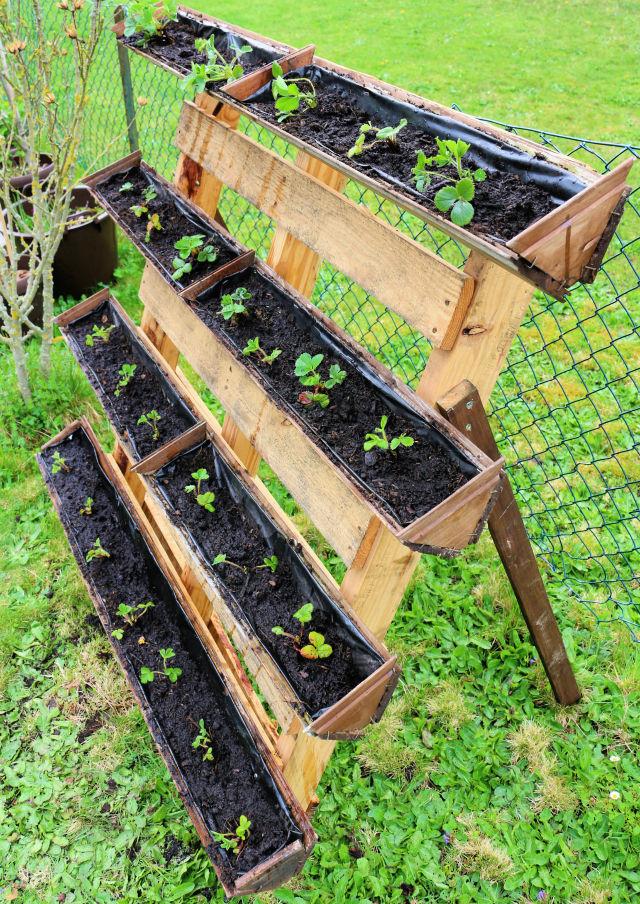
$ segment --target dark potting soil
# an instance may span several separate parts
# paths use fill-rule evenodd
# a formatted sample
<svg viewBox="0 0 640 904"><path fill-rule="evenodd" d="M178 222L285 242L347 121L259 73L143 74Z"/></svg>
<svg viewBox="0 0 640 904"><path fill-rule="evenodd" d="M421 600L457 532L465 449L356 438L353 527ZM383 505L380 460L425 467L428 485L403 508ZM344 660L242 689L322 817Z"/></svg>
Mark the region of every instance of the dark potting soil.
<svg viewBox="0 0 640 904"><path fill-rule="evenodd" d="M314 605L313 620L304 626L291 617L303 604L310 601L299 584L288 556L280 555L276 573L267 568L255 569L275 551L243 506L234 499L224 480L216 477L213 449L209 443L184 454L162 470L157 479L173 507L173 512L183 523L210 563L218 553L225 553L229 561L235 563L215 566L217 575L245 614L263 644L278 664L310 714L314 716L339 700L376 669L382 661L355 662L353 652L353 642L333 612ZM318 631L333 648L332 656L323 661L311 661L301 657L289 638L272 633L273 626L280 626L291 635L304 637L299 646L305 645L308 631ZM195 483L190 475L203 467L211 477L202 483L202 492L214 491L215 495L215 513L208 512L198 504L193 494L185 493L185 486ZM249 569L247 573L234 565Z"/></svg>
<svg viewBox="0 0 640 904"><path fill-rule="evenodd" d="M328 83L317 90L317 108L309 108L279 124L282 129L313 146L317 146L373 178L381 180L397 189L400 181L402 189L420 204L438 212L432 200L439 189L450 183L436 177L423 193L416 191L411 172L416 163L417 152L422 149L428 158L437 153L435 138L410 123L399 133L397 143L383 142L350 159L346 154L355 143L361 125L371 120L376 128L398 124L398 120L391 123L375 121L369 112L356 106L339 85ZM517 173L488 171L486 180L476 184L473 203L475 214L472 222L465 227L469 231L505 243L558 205L546 190L532 183L524 182ZM266 95L247 102L262 118L276 122L273 97ZM465 164L473 170L473 147L464 159ZM456 176L455 167L447 167L441 171L448 176Z"/></svg>
<svg viewBox="0 0 640 904"><path fill-rule="evenodd" d="M145 247L169 273L173 273L172 261L178 256L174 243L186 235L205 234L207 244L212 244L219 254L214 262L199 262L193 259L191 272L175 281L177 285L185 287L200 279L234 258L237 254L207 227L194 222L181 210L166 190L152 181L138 166L123 173L116 173L97 186L97 190L113 208L124 225L130 230L138 244ZM150 240L146 240L146 228L149 216L158 213L162 230L152 230ZM158 195L156 199L148 203L143 199L142 192L151 185L156 189ZM148 214L137 217L130 208L136 205L148 206ZM128 182L132 184L132 189L121 193L120 188Z"/></svg>
<svg viewBox="0 0 640 904"><path fill-rule="evenodd" d="M319 345L318 339L309 334L294 315L294 306L253 268L218 283L191 305L205 324L224 339L238 357L294 411L306 432L317 440L319 438L334 461L345 466L363 482L365 493L404 527L436 506L469 480L470 474L465 474L446 449L424 436L416 435L415 422L391 409L383 395L355 369ZM319 371L326 378L330 364L338 363L348 375L343 383L329 391L330 403L327 408L303 405L298 399L303 388L294 373L296 359L304 352L326 354ZM397 452L363 451L364 436L378 426L383 415L388 415L387 433L390 438L405 433L416 440L413 446L400 448ZM219 313L221 295L242 286L252 293L252 299L245 303L250 313L225 321ZM240 354L248 340L257 337L268 354L277 347L283 351L271 366Z"/></svg>
<svg viewBox="0 0 640 904"><path fill-rule="evenodd" d="M183 670L175 685L158 673L153 682L140 687L146 697L210 830L224 832L234 829L242 813L252 822L247 844L237 859L231 853L228 858L228 874L238 877L286 845L296 830L272 789L260 776L256 750L252 748L212 665L179 609L168 583L129 521L98 464L91 445L80 431L55 448L44 451L43 458L61 502L63 522L72 533L82 554L89 550L98 536L111 557L78 563L91 580L105 604L112 626L125 628L123 640L109 639L125 656L137 676L144 665L157 672L163 666L158 650L171 647L176 654L169 664ZM127 626L115 612L122 601L132 606L151 599L155 605L132 626ZM203 761L201 753L192 746L202 718L213 742L214 762ZM64 457L70 470L51 475L51 460L56 450ZM88 495L94 499L93 514L89 517L78 514Z"/></svg>
<svg viewBox="0 0 640 904"><path fill-rule="evenodd" d="M166 392L164 383L157 369L146 365L145 360L127 329L109 314L108 307L104 305L76 323L72 323L68 329L74 338L82 363L86 364L91 383L114 413L117 427L130 436L140 459L144 457L194 425L196 418ZM92 347L86 345L85 339L92 331L94 325L104 326L115 325L106 343L96 339ZM152 429L146 424L137 425L139 416L155 409L161 417L158 426L160 434L158 439L154 441ZM124 363L137 365L134 377L117 397L115 394L120 377L118 372Z"/></svg>
<svg viewBox="0 0 640 904"><path fill-rule="evenodd" d="M206 54L197 52L194 43L197 37L209 37L210 28L198 28L199 23L182 17L175 21L169 22L163 30L162 34L151 38L145 46L139 36L126 37L122 39L123 43L136 47L182 73L187 74L191 72L191 64L202 64L206 62ZM216 29L215 47L228 63L233 61L238 47L252 43L242 36ZM242 55L240 59L244 76L278 57L259 47L254 47L251 53Z"/></svg>

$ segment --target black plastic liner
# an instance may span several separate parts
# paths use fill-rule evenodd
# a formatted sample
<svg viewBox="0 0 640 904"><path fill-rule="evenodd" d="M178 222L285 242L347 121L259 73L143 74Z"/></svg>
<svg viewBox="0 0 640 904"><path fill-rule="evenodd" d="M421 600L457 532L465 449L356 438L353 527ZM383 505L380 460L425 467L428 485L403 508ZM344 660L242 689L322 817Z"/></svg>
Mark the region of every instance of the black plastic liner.
<svg viewBox="0 0 640 904"><path fill-rule="evenodd" d="M268 45L221 27L208 24L179 11L177 15L177 22L193 32L193 42L197 38L208 39L215 34L215 46L221 52L231 49L234 53L244 45L252 47L252 54L244 56L241 60L246 74L281 57L283 53L273 50ZM158 59L181 73L188 74L191 70L191 62L204 62L204 54L198 54L192 45L190 55L181 52L182 60L168 59L159 51L167 44L152 40L145 46L136 36L122 39L124 43L135 47L150 56Z"/></svg>
<svg viewBox="0 0 640 904"><path fill-rule="evenodd" d="M332 84L338 87L345 99L355 107L359 108L377 124L397 123L402 117L431 137L462 139L470 144L471 148L466 159L473 168L480 167L489 172L508 172L517 174L524 182L533 183L546 191L557 207L584 189L585 185L572 174L540 157L533 156L455 119L429 112L411 104L394 99L382 93L363 86L344 76L316 66L306 66L288 73L287 78L305 77L312 80L317 90ZM382 178L418 199L425 198L414 187L370 166L366 166ZM256 100L272 99L270 83L242 102L249 106ZM317 139L312 142L305 138L333 156L337 156L333 150ZM344 161L357 168L359 161L355 158Z"/></svg>
<svg viewBox="0 0 640 904"><path fill-rule="evenodd" d="M178 286L181 290L198 281L222 266L222 262L217 262L208 270L195 277L182 282L175 279L172 271L168 270L153 252L153 244L142 241L125 225L115 208L108 202L101 189L104 184L118 177L125 181L127 177L134 173L142 175L148 185L154 187L159 201L173 205L196 231L203 234L217 246L225 249L232 259L239 256L241 252L238 245L228 239L197 214L166 181L153 172L145 165L137 165L119 173L109 173L100 182L90 187L91 192L95 194L103 205L113 214L118 224L133 242L141 253L154 264L171 283Z"/></svg>
<svg viewBox="0 0 640 904"><path fill-rule="evenodd" d="M117 407L91 366L85 354L84 345L74 336L74 331L81 328L82 324L102 314L107 314L112 322L122 329L129 342L130 354L127 358L127 362L133 362L155 373L161 385L163 395L168 404L183 418L185 431L197 423L197 419L167 378L149 353L140 342L134 332L107 298L103 303L95 308L86 315L64 326L67 340L87 377L118 433L126 439L138 461L142 458L138 449L133 435L120 419L117 412ZM166 438L158 443L158 448L168 442Z"/></svg>
<svg viewBox="0 0 640 904"><path fill-rule="evenodd" d="M276 555L280 561L289 565L299 589L299 599L313 603L314 610L324 613L331 625L331 637L339 637L349 646L352 652L354 665L360 674L358 684L383 664L383 659L311 572L286 537L252 496L210 441L205 441L189 448L154 474L155 484L170 510L174 512L173 505L162 485L162 478L174 472L176 462L204 447L208 450L213 466L209 473L215 476L216 487L224 487L256 526L264 538L272 555ZM236 617L248 621L256 631L251 612L246 609L209 565L209 557L190 532L183 517L173 514L181 522L181 528L187 534L221 593ZM295 691L303 705L300 711L306 711L313 721L330 707L310 712L301 694ZM264 648L274 660L287 679L286 671L265 644L264 639L260 638Z"/></svg>
<svg viewBox="0 0 640 904"><path fill-rule="evenodd" d="M278 296L282 308L291 311L297 323L319 346L360 374L371 386L372 392L383 398L386 406L395 414L400 414L412 423L414 438L420 438L437 445L453 460L469 480L479 473L479 467L472 461L446 436L421 416L386 384L371 367L335 336L309 312L296 303L281 287L256 268L248 269ZM269 379L267 370L257 368L242 354L242 350L229 333L220 325L219 334L238 359L267 387L271 396L297 421L305 424L306 430L313 434L315 442L350 475L352 480L376 498L383 509L391 514L396 521L403 523L389 503L367 484L335 450L316 429L312 422L306 420L298 409L293 407ZM238 273L213 285L200 294L194 304L196 314L198 305L209 304L213 297L220 297L231 279L237 279Z"/></svg>
<svg viewBox="0 0 640 904"><path fill-rule="evenodd" d="M273 807L279 809L289 829L287 838L278 850L303 837L292 818L290 811L259 752L243 717L230 696L222 679L163 572L124 503L100 465L95 449L83 430L79 428L54 447L50 447L37 457L46 470L47 481L53 486L55 480L51 473L47 459L49 453L66 445L79 443L88 451L95 468L95 477L106 496L114 514L140 560L140 570L148 580L150 589L149 598L167 602L183 644L198 667L200 673L205 675L212 695L219 703L220 710L225 713L225 721L233 727L256 776L273 800ZM136 695L146 701L147 710L155 721L156 734L171 756L174 767L186 788L190 790L189 777L182 770L167 738L167 732L154 712L144 685L139 682L136 669L120 643L111 635L111 630L122 625L112 622L106 629L108 638L127 668L128 679L135 688ZM88 573L73 522L66 511L59 509L59 514L81 571L92 586L97 597L104 600L97 581ZM254 867L255 863L242 870L232 862L223 848L216 846L208 851L223 873L237 878ZM192 797L190 803L210 832L225 831L228 814L203 812ZM102 601L102 617L110 618ZM90 481L91 475L83 474Z"/></svg>

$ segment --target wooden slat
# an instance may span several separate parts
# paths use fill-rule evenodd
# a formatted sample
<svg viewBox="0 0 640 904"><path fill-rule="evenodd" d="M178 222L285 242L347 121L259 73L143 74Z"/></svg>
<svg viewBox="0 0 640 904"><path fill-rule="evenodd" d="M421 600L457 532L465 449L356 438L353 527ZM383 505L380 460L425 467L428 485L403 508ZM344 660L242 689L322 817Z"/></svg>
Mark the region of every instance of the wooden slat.
<svg viewBox="0 0 640 904"><path fill-rule="evenodd" d="M450 347L454 342L462 312L469 305L474 280L373 215L367 208L330 189L288 161L208 116L191 103L184 104L176 140L180 150L286 228L287 232L360 284L383 304L395 311L428 337L434 346Z"/></svg>
<svg viewBox="0 0 640 904"><path fill-rule="evenodd" d="M477 387L482 399L486 402L505 363L507 354L523 320L533 294L533 286L474 251L465 266L466 272L473 276L476 286L471 305L467 311L460 335L452 350L432 349L417 391L420 397L433 404L463 379L468 379Z"/></svg>

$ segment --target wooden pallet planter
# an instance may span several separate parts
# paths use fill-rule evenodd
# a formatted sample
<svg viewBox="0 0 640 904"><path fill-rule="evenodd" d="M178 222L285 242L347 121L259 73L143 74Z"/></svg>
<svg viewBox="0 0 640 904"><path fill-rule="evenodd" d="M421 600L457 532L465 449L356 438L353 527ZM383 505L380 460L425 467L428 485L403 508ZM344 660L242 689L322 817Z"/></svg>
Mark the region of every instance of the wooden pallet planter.
<svg viewBox="0 0 640 904"><path fill-rule="evenodd" d="M42 449L38 463L103 626L159 750L169 770L228 897L276 888L301 869L315 842L315 834L287 784L273 754L256 729L253 718L230 677L228 664L202 627L179 581L136 505L125 482L102 451L87 422L74 422ZM113 631L124 626L115 611L121 598L122 565L114 558L85 561L94 534L99 529L105 548L126 555L130 591L138 590L142 599L154 599L154 608L126 631L123 638L115 638ZM213 834L234 828L241 813L247 815L253 800L256 810L246 846L236 859L223 850ZM183 669L173 685L158 671L151 684L139 681L142 663L158 668L152 656L156 646L172 645L176 652L171 664ZM207 762L191 747L201 718L212 728L213 762ZM174 715L176 702L194 714L193 726L179 726ZM233 767L243 776L232 791L227 783L231 763L224 764L223 756L232 756ZM89 516L78 514L90 487L96 512ZM52 471L54 451L65 458L65 467L56 474ZM142 646L130 636L144 632L146 636ZM75 468L82 476L82 486L73 481ZM225 784L218 780L216 770L225 769ZM224 737L224 745L217 746L217 737ZM172 700L167 706L162 704L166 695Z"/></svg>
<svg viewBox="0 0 640 904"><path fill-rule="evenodd" d="M179 350L188 355L190 362L242 432L271 467L346 562L351 564L363 541L372 517L378 518L399 541L413 549L452 555L476 539L486 519L500 482L503 462L491 462L436 413L355 344L347 335L300 296L294 296L299 312L315 323L314 347L320 348L320 335L324 335L333 360L346 362L359 360L360 373L368 380L372 397L379 395L389 405L389 411L401 411L413 424L418 443L437 432L443 451L468 472L468 481L436 506L404 527L374 498L352 469L347 470L330 448L306 429L298 413L269 387L240 351L211 331L192 307L153 269L146 270L140 295L150 316L162 322L165 333ZM283 304L295 294L258 261L252 269L278 291ZM337 523L334 512L341 511L341 518Z"/></svg>
<svg viewBox="0 0 640 904"><path fill-rule="evenodd" d="M523 176L522 192L528 183L536 184L553 199L551 209L515 234L498 238L486 229L458 227L423 200L410 182L408 170L405 183L368 164L367 159L347 158L346 147L338 152L327 144L326 118L315 142L313 135L302 139L297 133L298 116L282 124L276 123L270 91L271 65L253 71L231 84L210 87L213 94L235 109L313 157L394 202L452 237L559 298L576 281L592 282L617 225L624 200L630 190L625 183L632 161L625 161L610 173L600 175L583 163L547 149L531 141L358 72L308 54L314 48L304 48L297 59L291 48L278 45L280 50L286 50L284 71L310 77L318 86L319 99L328 84L353 101L361 122L371 119L376 126L395 125L403 117L425 135L425 143L436 137L460 137L471 145L474 166L481 166L489 172ZM200 14L181 6L181 16L198 22ZM159 62L156 56L129 43L127 48ZM211 19L212 27L235 28ZM257 35L236 28L251 41ZM358 125L347 141L355 141ZM297 60L298 69L293 70L289 62ZM259 37L266 45L277 46L265 38Z"/></svg>

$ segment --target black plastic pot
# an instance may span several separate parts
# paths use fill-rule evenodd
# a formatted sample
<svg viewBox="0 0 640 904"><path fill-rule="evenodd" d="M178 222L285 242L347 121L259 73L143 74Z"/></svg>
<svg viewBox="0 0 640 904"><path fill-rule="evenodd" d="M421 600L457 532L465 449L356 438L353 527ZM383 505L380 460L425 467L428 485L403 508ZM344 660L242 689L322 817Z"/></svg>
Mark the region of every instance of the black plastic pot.
<svg viewBox="0 0 640 904"><path fill-rule="evenodd" d="M72 213L54 261L54 290L57 295L66 295L76 298L88 293L100 284L110 283L118 261L116 232L114 222L105 211L100 210L96 213L95 204L89 190L82 185L74 189L72 203Z"/></svg>
<svg viewBox="0 0 640 904"><path fill-rule="evenodd" d="M26 173L23 175L16 176L10 179L10 184L11 188L26 196L31 194L32 177L30 173ZM53 164L50 156L46 154L39 154L40 165L38 172L38 180L42 183L47 179L53 170Z"/></svg>

